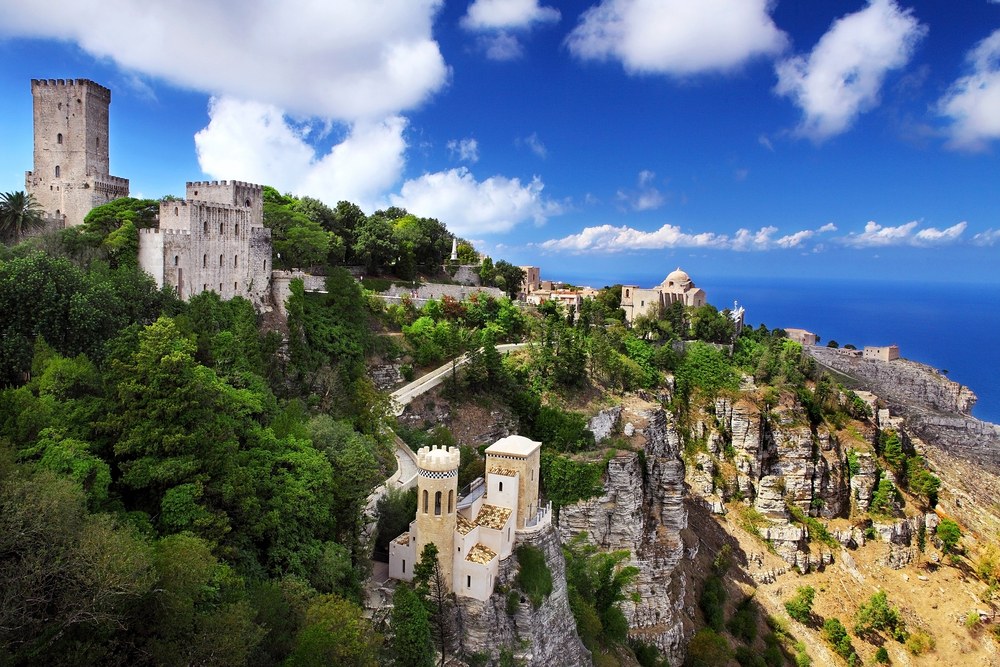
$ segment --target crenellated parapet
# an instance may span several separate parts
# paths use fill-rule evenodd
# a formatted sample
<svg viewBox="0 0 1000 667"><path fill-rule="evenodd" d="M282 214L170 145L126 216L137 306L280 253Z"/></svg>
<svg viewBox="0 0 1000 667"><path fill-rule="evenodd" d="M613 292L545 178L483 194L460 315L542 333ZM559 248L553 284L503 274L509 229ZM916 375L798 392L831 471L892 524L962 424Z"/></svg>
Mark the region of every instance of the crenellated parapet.
<svg viewBox="0 0 1000 667"><path fill-rule="evenodd" d="M33 93L37 89L62 88L85 88L89 94L105 98L110 104L111 90L91 80L79 78L77 79L31 79L31 85Z"/></svg>
<svg viewBox="0 0 1000 667"><path fill-rule="evenodd" d="M426 472L448 473L453 472L457 475L457 470L460 463L460 450L456 447L443 448L438 446L430 447L425 447L418 449L417 456L418 473L422 475Z"/></svg>

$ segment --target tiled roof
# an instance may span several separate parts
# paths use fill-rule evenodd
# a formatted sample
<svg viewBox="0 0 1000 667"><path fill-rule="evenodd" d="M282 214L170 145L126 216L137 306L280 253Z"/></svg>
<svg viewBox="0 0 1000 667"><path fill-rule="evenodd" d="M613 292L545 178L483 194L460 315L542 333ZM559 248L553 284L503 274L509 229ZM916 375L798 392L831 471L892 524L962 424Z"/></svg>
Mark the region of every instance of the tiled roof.
<svg viewBox="0 0 1000 667"><path fill-rule="evenodd" d="M519 473L515 470L498 466L493 466L487 471L491 474L496 474L509 477L514 477Z"/></svg>
<svg viewBox="0 0 1000 667"><path fill-rule="evenodd" d="M492 549L480 543L478 543L470 549L466 557L466 560L485 565L494 559L498 555Z"/></svg>
<svg viewBox="0 0 1000 667"><path fill-rule="evenodd" d="M458 513L457 518L457 530L463 535L468 535L476 526L462 515Z"/></svg>
<svg viewBox="0 0 1000 667"><path fill-rule="evenodd" d="M490 528L496 530L501 530L507 522L512 512L511 508L507 508L493 505L484 504L476 518L475 523L483 527Z"/></svg>
<svg viewBox="0 0 1000 667"><path fill-rule="evenodd" d="M410 540L410 536L409 532L403 534L396 538L395 542L400 545L404 546L409 544Z"/></svg>

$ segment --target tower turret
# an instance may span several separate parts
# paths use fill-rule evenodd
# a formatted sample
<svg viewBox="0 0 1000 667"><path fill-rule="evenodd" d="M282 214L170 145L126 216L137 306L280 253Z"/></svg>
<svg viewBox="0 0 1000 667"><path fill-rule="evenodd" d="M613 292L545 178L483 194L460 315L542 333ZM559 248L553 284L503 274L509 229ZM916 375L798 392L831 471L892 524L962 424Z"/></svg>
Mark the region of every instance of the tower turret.
<svg viewBox="0 0 1000 667"><path fill-rule="evenodd" d="M458 473L460 453L458 448L422 447L417 454L418 477L417 481L418 503L416 518L416 533L415 558L419 559L425 545L432 542L437 546L439 561L445 585L450 589L452 584L455 543L455 532L457 525Z"/></svg>

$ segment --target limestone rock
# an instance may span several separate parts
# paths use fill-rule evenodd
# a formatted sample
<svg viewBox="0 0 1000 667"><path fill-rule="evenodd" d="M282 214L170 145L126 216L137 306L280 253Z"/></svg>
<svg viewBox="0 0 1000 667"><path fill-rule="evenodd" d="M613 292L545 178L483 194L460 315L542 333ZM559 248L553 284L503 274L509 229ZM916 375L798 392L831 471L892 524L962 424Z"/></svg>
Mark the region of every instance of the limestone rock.
<svg viewBox="0 0 1000 667"><path fill-rule="evenodd" d="M594 435L596 442L600 443L609 437L617 426L623 408L619 405L601 411L588 421L587 427Z"/></svg>

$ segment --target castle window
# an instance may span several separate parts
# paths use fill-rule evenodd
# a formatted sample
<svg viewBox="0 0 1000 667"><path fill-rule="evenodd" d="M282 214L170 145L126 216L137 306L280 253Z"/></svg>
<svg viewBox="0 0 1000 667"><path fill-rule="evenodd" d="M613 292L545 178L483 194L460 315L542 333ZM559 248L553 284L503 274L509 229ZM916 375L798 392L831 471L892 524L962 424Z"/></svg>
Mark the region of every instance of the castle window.
<svg viewBox="0 0 1000 667"><path fill-rule="evenodd" d="M499 487L498 491L501 492L503 491L503 483L501 480L499 483Z"/></svg>
<svg viewBox="0 0 1000 667"><path fill-rule="evenodd" d="M508 525L507 536L507 540L510 541L510 528Z"/></svg>
<svg viewBox="0 0 1000 667"><path fill-rule="evenodd" d="M234 255L234 265L233 263L234 268L237 268L238 266L238 255Z"/></svg>
<svg viewBox="0 0 1000 667"><path fill-rule="evenodd" d="M263 261L263 270L266 271L266 263L267 263L266 259L264 260Z"/></svg>
<svg viewBox="0 0 1000 667"><path fill-rule="evenodd" d="M203 284L203 291L208 291L207 284Z"/></svg>
<svg viewBox="0 0 1000 667"><path fill-rule="evenodd" d="M221 296L223 289L222 284L220 281L219 286L219 292Z"/></svg>
<svg viewBox="0 0 1000 667"><path fill-rule="evenodd" d="M630 293L630 292L627 288L624 296L629 297Z"/></svg>
<svg viewBox="0 0 1000 667"><path fill-rule="evenodd" d="M59 102L57 106L58 111L59 110L62 110L62 106L63 106L61 102Z"/></svg>
<svg viewBox="0 0 1000 667"><path fill-rule="evenodd" d="M234 228L234 233L235 235L239 235L239 224L237 223L235 223Z"/></svg>
<svg viewBox="0 0 1000 667"><path fill-rule="evenodd" d="M209 222L205 221L203 223L203 232L206 236L208 233L208 223Z"/></svg>
<svg viewBox="0 0 1000 667"><path fill-rule="evenodd" d="M423 494L423 513L427 514L429 510L428 509L428 491L424 489Z"/></svg>
<svg viewBox="0 0 1000 667"><path fill-rule="evenodd" d="M57 136L57 144L63 144L63 135L60 133L58 133Z"/></svg>
<svg viewBox="0 0 1000 667"><path fill-rule="evenodd" d="M222 267L223 267L224 263L224 257L221 253L220 255L219 262L219 266Z"/></svg>
<svg viewBox="0 0 1000 667"><path fill-rule="evenodd" d="M250 207L251 205L251 201L248 197L245 202L245 206Z"/></svg>
<svg viewBox="0 0 1000 667"><path fill-rule="evenodd" d="M221 223L219 225L219 233L221 236L224 232L224 225L225 224Z"/></svg>
<svg viewBox="0 0 1000 667"><path fill-rule="evenodd" d="M640 306L643 307L644 305L644 301L640 301Z"/></svg>
<svg viewBox="0 0 1000 667"><path fill-rule="evenodd" d="M203 268L207 268L207 254L205 255L203 255Z"/></svg>
<svg viewBox="0 0 1000 667"><path fill-rule="evenodd" d="M453 497L454 491L450 490L449 489L448 500L448 512L449 514L453 512Z"/></svg>
<svg viewBox="0 0 1000 667"><path fill-rule="evenodd" d="M100 137L96 137L98 138L95 138L95 145L98 149L100 146Z"/></svg>
<svg viewBox="0 0 1000 667"><path fill-rule="evenodd" d="M198 196L198 192L196 189L193 194L194 194L195 198L196 197Z"/></svg>
<svg viewBox="0 0 1000 667"><path fill-rule="evenodd" d="M435 494L435 498L434 511L435 516L440 516L442 508L442 492L438 490Z"/></svg>
<svg viewBox="0 0 1000 667"><path fill-rule="evenodd" d="M55 166L54 174L56 178L59 178L61 174L61 170L59 164Z"/></svg>
<svg viewBox="0 0 1000 667"><path fill-rule="evenodd" d="M471 575L467 575L467 588L471 588Z"/></svg>
<svg viewBox="0 0 1000 667"><path fill-rule="evenodd" d="M238 291L238 283L236 282L234 282L234 291Z"/></svg>
<svg viewBox="0 0 1000 667"><path fill-rule="evenodd" d="M406 570L406 562L404 558L402 561L402 573L405 574Z"/></svg>
<svg viewBox="0 0 1000 667"><path fill-rule="evenodd" d="M180 257L175 255L174 260L174 266L178 266L179 258Z"/></svg>

